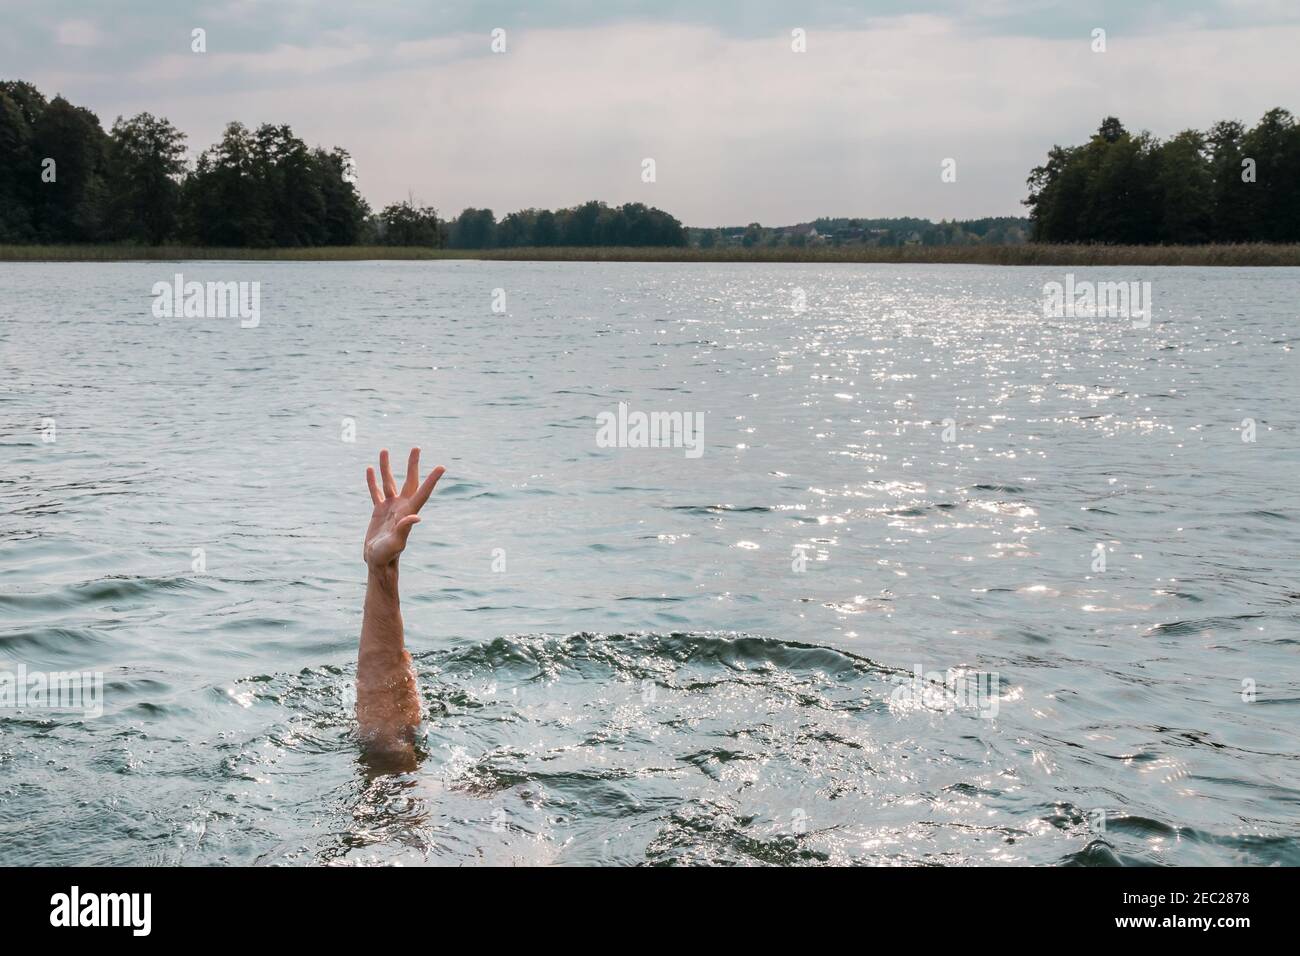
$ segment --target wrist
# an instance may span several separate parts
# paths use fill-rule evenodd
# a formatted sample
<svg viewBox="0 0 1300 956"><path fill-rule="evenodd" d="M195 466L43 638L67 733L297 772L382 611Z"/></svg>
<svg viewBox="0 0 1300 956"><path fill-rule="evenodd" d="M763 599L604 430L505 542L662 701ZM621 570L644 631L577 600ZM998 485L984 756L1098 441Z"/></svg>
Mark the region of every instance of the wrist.
<svg viewBox="0 0 1300 956"><path fill-rule="evenodd" d="M377 562L367 561L368 576L371 580L381 584L395 583L398 576L398 560L395 558L390 561L384 562Z"/></svg>

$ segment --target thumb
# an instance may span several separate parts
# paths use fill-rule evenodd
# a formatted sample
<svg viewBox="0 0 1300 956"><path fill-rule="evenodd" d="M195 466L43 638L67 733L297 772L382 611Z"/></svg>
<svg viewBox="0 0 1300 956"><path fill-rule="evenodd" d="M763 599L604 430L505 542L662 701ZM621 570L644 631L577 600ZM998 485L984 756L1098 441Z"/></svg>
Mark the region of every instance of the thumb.
<svg viewBox="0 0 1300 956"><path fill-rule="evenodd" d="M402 542L406 541L413 526L421 521L419 515L408 515L398 521L394 529L395 533Z"/></svg>

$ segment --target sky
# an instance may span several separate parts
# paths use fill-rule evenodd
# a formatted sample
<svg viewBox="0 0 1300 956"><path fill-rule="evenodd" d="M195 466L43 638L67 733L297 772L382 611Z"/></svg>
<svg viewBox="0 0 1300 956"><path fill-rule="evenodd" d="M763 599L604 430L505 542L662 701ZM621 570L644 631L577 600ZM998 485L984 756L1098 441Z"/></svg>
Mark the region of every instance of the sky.
<svg viewBox="0 0 1300 956"><path fill-rule="evenodd" d="M931 0L864 2L720 0L359 3L354 0L169 0L138 2L0 0L0 79L23 79L95 111L104 123L145 111L166 117L187 134L193 156L216 140L227 121L288 123L309 145L344 146L355 158L358 189L375 208L410 197L452 216L466 206L491 207L498 216L523 207L557 208L593 199L658 205L691 226L797 223L823 216L962 218L1024 214L1025 178L1053 144L1081 143L1108 114L1162 137L1232 117L1251 124L1274 105L1300 112L1300 0L1183 0L1171 2L1068 0ZM193 30L205 30L206 53L192 52ZM493 51L493 30L504 30L505 52ZM947 159L955 160L955 182L941 177ZM644 181L645 159L654 159L654 182ZM1097 29L1105 30L1105 52L1094 51ZM794 50L796 29L805 37L804 52Z"/></svg>

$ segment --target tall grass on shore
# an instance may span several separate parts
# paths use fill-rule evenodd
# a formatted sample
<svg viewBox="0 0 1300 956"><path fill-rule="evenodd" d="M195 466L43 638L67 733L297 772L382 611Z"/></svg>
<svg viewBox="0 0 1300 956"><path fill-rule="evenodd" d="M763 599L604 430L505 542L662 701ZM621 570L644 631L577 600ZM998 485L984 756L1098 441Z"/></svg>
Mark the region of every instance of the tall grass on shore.
<svg viewBox="0 0 1300 956"><path fill-rule="evenodd" d="M1300 266L1300 244L1212 244L1188 246L1121 246L1117 245L1024 243L1004 245L871 247L853 246L724 248L666 247L530 247L466 250L384 246L232 249L176 246L78 245L0 245L0 261L165 261L210 260L321 261L464 259L534 261L701 262L882 263L970 264L1044 266Z"/></svg>

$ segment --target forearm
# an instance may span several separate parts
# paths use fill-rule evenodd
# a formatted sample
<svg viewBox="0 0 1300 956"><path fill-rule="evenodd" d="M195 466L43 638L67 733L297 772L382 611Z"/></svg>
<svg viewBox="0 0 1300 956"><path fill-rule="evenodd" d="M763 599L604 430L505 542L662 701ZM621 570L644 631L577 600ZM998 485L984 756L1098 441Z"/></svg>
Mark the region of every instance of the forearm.
<svg viewBox="0 0 1300 956"><path fill-rule="evenodd" d="M362 737L379 746L401 746L410 742L420 722L419 695L410 657L405 648L398 587L398 564L394 561L388 564L369 567L357 670L357 717Z"/></svg>
<svg viewBox="0 0 1300 956"><path fill-rule="evenodd" d="M398 561L413 527L420 521L418 514L445 470L439 465L421 484L419 477L419 447L410 449L405 483L399 493L393 477L387 449L380 450L378 476L373 467L366 470L367 483L374 509L364 538L363 555L369 570L357 669L357 716L360 734L372 749L410 752L420 721L420 699L410 656L406 653L398 590Z"/></svg>

